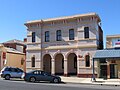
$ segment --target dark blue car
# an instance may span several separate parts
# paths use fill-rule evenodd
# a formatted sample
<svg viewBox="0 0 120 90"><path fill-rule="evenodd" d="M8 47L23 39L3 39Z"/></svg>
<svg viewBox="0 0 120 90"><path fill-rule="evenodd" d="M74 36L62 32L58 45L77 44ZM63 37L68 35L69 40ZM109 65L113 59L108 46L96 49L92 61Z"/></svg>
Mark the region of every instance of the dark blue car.
<svg viewBox="0 0 120 90"><path fill-rule="evenodd" d="M32 82L41 81L49 81L54 83L58 83L61 82L61 78L58 76L52 75L43 71L39 70L33 70L35 71L31 71L25 74L24 79L26 81Z"/></svg>

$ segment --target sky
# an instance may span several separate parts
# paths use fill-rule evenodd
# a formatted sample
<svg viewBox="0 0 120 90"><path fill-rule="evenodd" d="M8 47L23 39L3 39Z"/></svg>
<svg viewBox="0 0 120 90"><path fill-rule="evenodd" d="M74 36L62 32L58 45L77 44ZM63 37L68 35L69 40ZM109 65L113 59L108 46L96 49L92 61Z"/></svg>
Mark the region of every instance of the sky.
<svg viewBox="0 0 120 90"><path fill-rule="evenodd" d="M37 20L42 19L51 18L65 16L69 16L78 14L82 14L94 12L98 14L99 15L101 19L102 27L104 35L104 42L105 44L106 35L120 34L120 28L119 30L120 22L120 0L0 0L0 43L5 42L9 40L15 39L22 40L27 37L27 31L25 26L24 25L25 22L33 20Z"/></svg>

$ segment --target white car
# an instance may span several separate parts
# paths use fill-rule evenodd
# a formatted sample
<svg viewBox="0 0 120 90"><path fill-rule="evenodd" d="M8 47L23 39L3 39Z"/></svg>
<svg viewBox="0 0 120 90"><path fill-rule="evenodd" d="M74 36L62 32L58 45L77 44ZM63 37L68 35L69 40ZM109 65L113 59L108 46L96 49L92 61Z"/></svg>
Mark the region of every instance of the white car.
<svg viewBox="0 0 120 90"><path fill-rule="evenodd" d="M12 67L4 67L1 71L0 75L2 76L0 77L7 79L5 80L10 80L10 78L21 78L21 77L24 73L25 72L21 69Z"/></svg>

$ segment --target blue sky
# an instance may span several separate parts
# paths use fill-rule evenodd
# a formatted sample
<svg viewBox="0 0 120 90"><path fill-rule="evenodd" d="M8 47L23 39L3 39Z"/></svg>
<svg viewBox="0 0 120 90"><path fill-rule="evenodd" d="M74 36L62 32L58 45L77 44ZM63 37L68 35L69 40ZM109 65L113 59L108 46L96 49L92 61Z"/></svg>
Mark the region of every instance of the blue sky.
<svg viewBox="0 0 120 90"><path fill-rule="evenodd" d="M120 34L120 28L119 30L120 22L120 0L0 0L0 39L0 43L13 39L24 40L22 39L26 37L26 28L24 25L25 22L31 20L36 20L40 19L56 17L63 16L68 16L78 14L82 14L92 12L96 12L100 17L102 21L102 27L104 34L104 41L106 36L106 35L119 34Z"/></svg>

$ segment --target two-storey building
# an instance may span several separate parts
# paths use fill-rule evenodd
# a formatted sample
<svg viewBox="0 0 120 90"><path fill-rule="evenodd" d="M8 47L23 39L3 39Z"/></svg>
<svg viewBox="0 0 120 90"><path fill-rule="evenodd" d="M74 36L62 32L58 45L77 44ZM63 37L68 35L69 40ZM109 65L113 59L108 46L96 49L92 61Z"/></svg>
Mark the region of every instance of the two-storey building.
<svg viewBox="0 0 120 90"><path fill-rule="evenodd" d="M100 25L101 21L100 17L95 13L89 13L87 14L83 14L71 16L62 17L47 19L31 21L26 22L25 24L27 28L27 40L26 59L26 67L27 71L35 69L39 69L53 74L66 75L64 76L72 75L76 75L80 77L91 77L92 73L92 58L96 51L96 50L101 49L103 49L103 32ZM97 62L95 65L97 66Z"/></svg>
<svg viewBox="0 0 120 90"><path fill-rule="evenodd" d="M26 70L26 66L24 65L26 65L25 61L26 63L25 59L26 61L25 55L26 57L25 53L26 49L26 45L25 42L19 40L13 39L15 40L10 40L1 44L0 45L0 71L3 67L8 66L17 67L23 69L25 71Z"/></svg>

